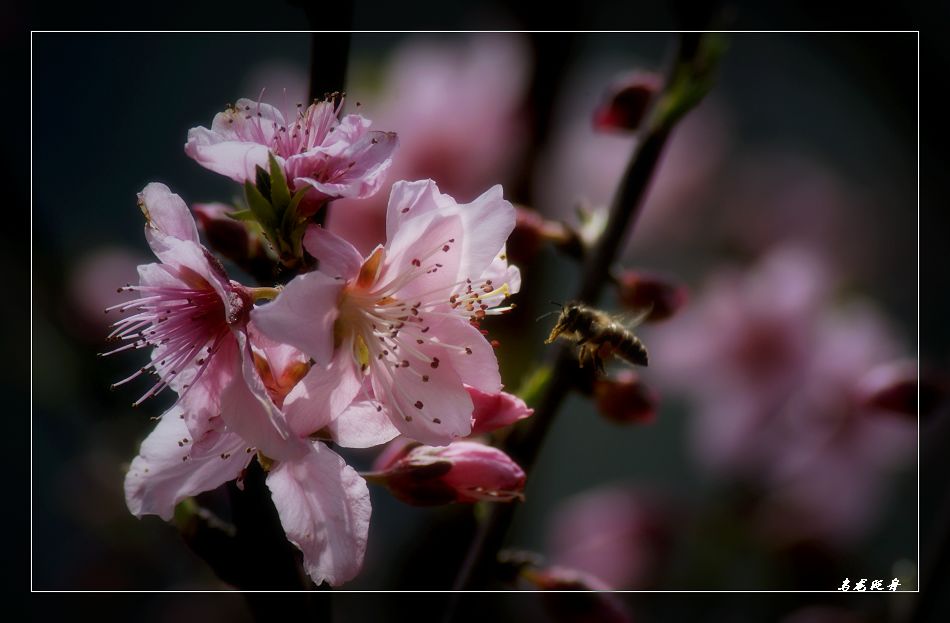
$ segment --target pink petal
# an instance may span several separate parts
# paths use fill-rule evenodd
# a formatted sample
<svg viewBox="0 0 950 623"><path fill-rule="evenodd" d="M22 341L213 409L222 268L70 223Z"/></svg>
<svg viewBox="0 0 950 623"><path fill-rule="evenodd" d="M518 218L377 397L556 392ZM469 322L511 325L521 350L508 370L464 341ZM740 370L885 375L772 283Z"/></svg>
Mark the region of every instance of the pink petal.
<svg viewBox="0 0 950 623"><path fill-rule="evenodd" d="M441 347L435 355L455 370L462 383L486 393L496 393L502 390L502 386L497 359L493 348L479 330L463 319L445 318L431 324L431 333L439 338L442 343L470 349L471 354L464 350L446 347Z"/></svg>
<svg viewBox="0 0 950 623"><path fill-rule="evenodd" d="M333 198L366 198L375 194L379 189L392 162L392 153L399 142L395 133L371 132L336 156L339 161L338 166L344 171L331 179L323 180L312 177L304 172L315 169L303 159L318 159L321 164L326 156L323 152L317 152L302 154L298 157L302 162L295 161L293 170L298 172L294 179L295 186L310 185L325 196Z"/></svg>
<svg viewBox="0 0 950 623"><path fill-rule="evenodd" d="M469 386L467 389L473 401L474 406L472 435L487 433L512 424L533 414L533 409L527 407L522 399L506 392L492 393L482 392Z"/></svg>
<svg viewBox="0 0 950 623"><path fill-rule="evenodd" d="M365 135L371 124L370 120L365 118L360 115L351 114L345 116L334 128L332 133L329 133L322 143L322 148L328 153L335 156L338 155L350 145L359 140Z"/></svg>
<svg viewBox="0 0 950 623"><path fill-rule="evenodd" d="M337 302L344 283L319 271L314 271L296 277L285 286L276 300L252 310L251 318L261 332L273 340L298 347L322 366L329 366L333 353L333 326L338 314Z"/></svg>
<svg viewBox="0 0 950 623"><path fill-rule="evenodd" d="M467 436L471 433L473 404L456 370L440 361L435 368L428 366L418 370L411 367L396 367L386 371L382 365L371 364L373 393L387 412L394 426L403 434L412 439L431 445L445 445L458 438Z"/></svg>
<svg viewBox="0 0 950 623"><path fill-rule="evenodd" d="M235 112L231 114L227 111L217 114L214 118L212 124L212 131L227 137L237 136L241 130L245 130L245 122L249 122L263 130L271 131L275 122L278 127L285 126L285 120L281 112L272 105L247 98L239 98L234 106ZM264 138L272 137L272 133Z"/></svg>
<svg viewBox="0 0 950 623"><path fill-rule="evenodd" d="M221 140L220 136L204 128L194 128L189 131L185 150L186 154L207 169L228 177L238 182L251 181L256 180L256 166L267 167L269 150L266 145L236 140ZM283 163L282 158L278 157L278 162Z"/></svg>
<svg viewBox="0 0 950 623"><path fill-rule="evenodd" d="M222 419L230 429L272 459L285 460L296 458L302 452L296 444L290 442L294 439L281 413L271 400L256 368L247 338L243 333L235 333L244 356L240 358L240 372L221 394L220 402Z"/></svg>
<svg viewBox="0 0 950 623"><path fill-rule="evenodd" d="M398 298L403 300L418 299L424 302L441 301L447 306L451 295L458 287L458 278L462 252L461 242L465 235L461 219L456 215L445 216L434 212L431 216L422 216L405 222L393 238L387 242L385 264L379 280L380 284L391 282L411 271L422 273L398 289ZM432 273L428 267L437 268Z"/></svg>
<svg viewBox="0 0 950 623"><path fill-rule="evenodd" d="M465 235L463 240L462 259L458 276L475 278L480 277L490 266L514 229L515 221L515 210L509 202L504 199L501 185L496 185L469 204L459 205L458 210L462 218Z"/></svg>
<svg viewBox="0 0 950 623"><path fill-rule="evenodd" d="M137 196L147 220L146 236L151 231L157 230L163 234L182 240L189 240L198 244L199 239L195 221L187 206L180 196L171 192L169 188L164 184L154 182L147 185Z"/></svg>
<svg viewBox="0 0 950 623"><path fill-rule="evenodd" d="M363 261L361 254L347 241L319 226L308 227L303 239L303 246L311 255L319 261L319 268L321 272L332 277L340 277L347 281L358 274Z"/></svg>
<svg viewBox="0 0 950 623"><path fill-rule="evenodd" d="M326 369L315 364L307 374L290 392L284 402L284 413L288 424L295 434L302 437L312 434L329 425L335 417L346 409L356 396L362 386L362 380L357 374L352 357L352 348L347 344L338 348L331 364Z"/></svg>
<svg viewBox="0 0 950 623"><path fill-rule="evenodd" d="M154 513L166 521L171 520L176 504L185 498L213 489L237 477L246 466L253 455L246 452L247 444L235 434L226 433L218 436L214 443L200 450L192 446L192 439L183 419L183 409L176 405L163 415L157 426L142 444L139 455L133 460L125 479L124 487L127 505L132 514L138 517Z"/></svg>
<svg viewBox="0 0 950 623"><path fill-rule="evenodd" d="M328 428L334 442L344 447L355 448L368 448L387 443L399 435L399 431L392 423L386 412L377 410L377 405L375 401L365 400L353 403L329 424Z"/></svg>
<svg viewBox="0 0 950 623"><path fill-rule="evenodd" d="M436 184L431 180L410 181L398 181L392 185L387 210L387 240L392 240L403 225L405 221L437 210L441 207L454 204L454 201L448 200L440 193Z"/></svg>
<svg viewBox="0 0 950 623"><path fill-rule="evenodd" d="M288 539L303 552L305 569L315 583L319 584L325 581L331 585L339 585L355 577L361 568L367 543L371 506L369 494L365 481L337 455L321 443L314 443L308 452L295 461L281 462L268 474L266 482L271 491L275 506Z"/></svg>

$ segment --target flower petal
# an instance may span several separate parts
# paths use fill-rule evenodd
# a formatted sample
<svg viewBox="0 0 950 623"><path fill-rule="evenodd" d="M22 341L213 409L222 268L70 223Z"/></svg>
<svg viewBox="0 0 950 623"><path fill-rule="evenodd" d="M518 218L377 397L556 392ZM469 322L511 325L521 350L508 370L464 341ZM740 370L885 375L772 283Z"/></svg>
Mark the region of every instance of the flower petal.
<svg viewBox="0 0 950 623"><path fill-rule="evenodd" d="M256 166L267 167L269 150L267 146L256 143L236 140L222 140L222 136L201 127L189 130L185 151L187 155L204 167L212 171L228 177L238 182L251 181L256 180ZM282 159L278 156L278 161L283 165Z"/></svg>
<svg viewBox="0 0 950 623"><path fill-rule="evenodd" d="M445 318L434 322L430 325L432 334L438 336L440 341L447 346L438 347L438 352L433 353L454 369L463 383L486 393L498 393L502 387L497 359L493 348L479 330L463 319Z"/></svg>
<svg viewBox="0 0 950 623"><path fill-rule="evenodd" d="M406 221L437 210L442 207L454 205L454 201L440 193L435 182L431 180L410 181L397 181L391 188L387 212L387 240L392 240Z"/></svg>
<svg viewBox="0 0 950 623"><path fill-rule="evenodd" d="M369 132L357 142L349 146L337 156L330 156L330 163L326 162L327 154L322 149L299 155L295 162L293 170L298 172L294 178L294 186L310 185L320 193L331 198L366 198L375 194L379 189L392 162L392 154L398 143L397 134L390 132ZM324 170L332 168L338 171L327 178L317 178L304 172L318 170L317 166Z"/></svg>
<svg viewBox="0 0 950 623"><path fill-rule="evenodd" d="M307 436L327 426L349 406L361 388L362 380L357 374L352 358L352 347L339 347L330 366L324 368L314 365L307 374L290 392L284 402L284 412L288 425L297 436Z"/></svg>
<svg viewBox="0 0 950 623"><path fill-rule="evenodd" d="M319 261L319 268L321 272L332 277L340 277L346 280L353 278L358 274L363 261L361 254L347 241L319 226L308 227L303 239L303 246L311 255Z"/></svg>
<svg viewBox="0 0 950 623"><path fill-rule="evenodd" d="M195 221L183 199L178 195L171 192L167 185L153 182L147 185L138 195L139 204L146 218L148 226L145 231L148 238L151 231L158 231L165 235L182 240L189 240L198 244L199 239Z"/></svg>
<svg viewBox="0 0 950 623"><path fill-rule="evenodd" d="M473 400L474 406L472 435L487 433L512 424L533 414L533 409L529 408L521 398L506 392L492 393L483 392L468 386L469 393Z"/></svg>
<svg viewBox="0 0 950 623"><path fill-rule="evenodd" d="M177 503L186 498L213 489L237 477L246 466L253 455L246 452L247 444L238 436L232 433L221 433L213 443L199 449L193 446L189 431L183 419L183 408L175 406L165 413L154 430L143 442L138 456L133 460L125 479L124 487L127 505L132 514L138 517L154 513L167 521L171 519Z"/></svg>
<svg viewBox="0 0 950 623"><path fill-rule="evenodd" d="M515 224L515 211L512 205L503 198L503 191L501 185L496 185L468 204L460 205L457 210L462 218L465 235L462 241L462 259L459 269L459 277L477 279L488 269L512 232Z"/></svg>
<svg viewBox="0 0 950 623"><path fill-rule="evenodd" d="M368 400L354 402L329 424L328 428L334 441L341 446L352 448L368 448L387 443L399 435L399 431L392 423L387 413L377 409L377 402Z"/></svg>
<svg viewBox="0 0 950 623"><path fill-rule="evenodd" d="M261 332L273 340L298 347L322 366L329 366L333 353L333 326L338 314L337 302L344 283L319 271L314 271L296 277L285 286L277 299L251 311L251 318Z"/></svg>
<svg viewBox="0 0 950 623"><path fill-rule="evenodd" d="M387 363L373 360L371 364L373 393L398 431L410 438L431 445L445 445L458 438L469 436L472 425L473 403L456 370L440 361L427 364L416 361L409 366L388 367Z"/></svg>
<svg viewBox="0 0 950 623"><path fill-rule="evenodd" d="M367 543L371 506L369 494L365 481L336 454L321 443L316 443L298 460L279 463L268 475L266 481L282 524L288 539L303 552L305 569L315 583L327 582L331 585L339 585L355 577L361 568Z"/></svg>
<svg viewBox="0 0 950 623"><path fill-rule="evenodd" d="M285 460L295 458L301 453L296 444L291 443L293 437L283 415L271 400L256 368L247 336L241 332L235 332L242 354L237 363L241 366L234 379L223 391L220 398L221 416L228 428L272 459Z"/></svg>

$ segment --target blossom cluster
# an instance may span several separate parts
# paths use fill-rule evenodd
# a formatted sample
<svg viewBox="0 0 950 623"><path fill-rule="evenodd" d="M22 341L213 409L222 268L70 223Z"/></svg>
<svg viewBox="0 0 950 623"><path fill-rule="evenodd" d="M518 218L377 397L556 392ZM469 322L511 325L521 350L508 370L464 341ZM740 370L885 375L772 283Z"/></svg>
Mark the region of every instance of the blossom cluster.
<svg viewBox="0 0 950 623"><path fill-rule="evenodd" d="M366 480L330 447L368 448L393 441L405 450L374 476L401 498L419 504L413 469L425 471L429 489L442 492L442 502L509 501L520 497L525 473L502 452L469 438L512 423L532 413L521 400L503 391L494 348L478 322L511 309L506 300L520 289L520 271L507 261L505 242L515 226L515 210L495 185L469 204L459 204L430 180L394 182L388 199L385 242L364 256L349 242L312 221L334 199L370 197L381 188L398 142L395 133L369 131L370 121L359 115L342 115L336 100L318 101L288 116L273 106L243 99L215 116L211 128L192 128L184 151L202 166L244 184L247 205L229 212L227 218L261 240L277 266L273 283L250 286L231 279L214 253L202 244L191 209L163 183L149 183L139 195L147 240L158 261L138 267L139 283L119 288L135 297L107 310L122 314L109 338L119 344L110 353L147 348L151 362L116 385L150 374L155 381L135 405L167 389L178 395L132 462L124 482L128 507L135 516L155 514L169 521L180 501L234 480L241 484L246 468L256 459L267 472L266 482L287 537L302 552L305 569L314 582L339 585L358 574L367 545L371 506Z"/></svg>

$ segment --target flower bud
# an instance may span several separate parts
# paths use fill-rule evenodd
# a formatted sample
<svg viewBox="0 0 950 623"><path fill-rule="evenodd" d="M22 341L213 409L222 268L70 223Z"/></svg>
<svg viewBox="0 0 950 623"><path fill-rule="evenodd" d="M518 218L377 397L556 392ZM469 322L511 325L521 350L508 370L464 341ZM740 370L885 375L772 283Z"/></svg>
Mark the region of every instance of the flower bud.
<svg viewBox="0 0 950 623"><path fill-rule="evenodd" d="M616 81L610 88L602 104L595 110L593 122L595 129L605 131L636 131L644 120L655 96L662 89L662 79L658 75L645 72L634 72Z"/></svg>
<svg viewBox="0 0 950 623"><path fill-rule="evenodd" d="M527 407L523 400L516 396L505 392L501 392L493 394L485 393L471 387L466 387L474 405L472 435L488 433L498 429L512 424L533 414L533 409Z"/></svg>
<svg viewBox="0 0 950 623"><path fill-rule="evenodd" d="M665 320L673 316L686 302L688 297L685 287L674 283L660 276L648 273L635 271L623 271L618 278L618 296L621 303L626 307L637 312L645 312L644 322L655 322Z"/></svg>
<svg viewBox="0 0 950 623"><path fill-rule="evenodd" d="M438 505L456 502L469 503L480 501L510 501L522 497L525 480L524 471L503 452L495 448L474 442L460 441L444 447L416 446L394 461L379 476L396 498L413 505Z"/></svg>
<svg viewBox="0 0 950 623"><path fill-rule="evenodd" d="M598 410L609 421L620 424L649 423L655 421L658 399L656 394L644 385L636 371L623 369L613 377L599 377L593 381L593 397Z"/></svg>
<svg viewBox="0 0 950 623"><path fill-rule="evenodd" d="M918 367L915 361L904 360L893 362L878 366L865 375L859 383L857 391L858 403L863 407L871 410L889 412L910 419L930 414L946 396L946 388L928 374L918 372Z"/></svg>
<svg viewBox="0 0 950 623"><path fill-rule="evenodd" d="M575 247L580 251L580 242L576 234L561 222L546 219L535 210L521 206L516 206L516 220L515 227L507 243L508 254L515 263L528 263L536 256L544 243L550 242L561 247L571 249Z"/></svg>

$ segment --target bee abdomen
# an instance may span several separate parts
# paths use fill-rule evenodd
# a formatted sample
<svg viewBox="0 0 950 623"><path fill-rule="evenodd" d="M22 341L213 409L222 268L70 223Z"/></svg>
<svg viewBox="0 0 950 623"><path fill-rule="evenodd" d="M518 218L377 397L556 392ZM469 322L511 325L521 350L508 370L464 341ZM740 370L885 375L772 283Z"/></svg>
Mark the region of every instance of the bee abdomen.
<svg viewBox="0 0 950 623"><path fill-rule="evenodd" d="M632 364L648 367L648 353L646 348L640 340L629 332L624 339L613 343L618 355L627 361Z"/></svg>

